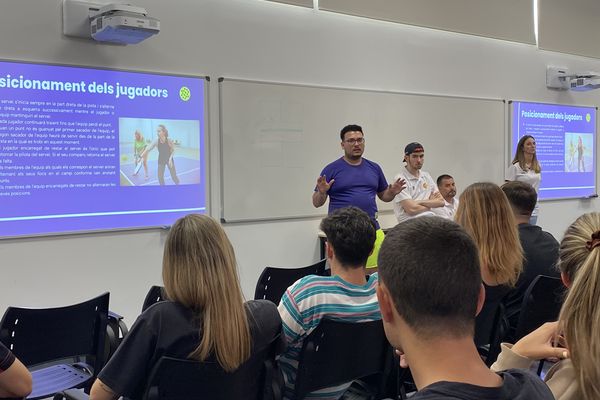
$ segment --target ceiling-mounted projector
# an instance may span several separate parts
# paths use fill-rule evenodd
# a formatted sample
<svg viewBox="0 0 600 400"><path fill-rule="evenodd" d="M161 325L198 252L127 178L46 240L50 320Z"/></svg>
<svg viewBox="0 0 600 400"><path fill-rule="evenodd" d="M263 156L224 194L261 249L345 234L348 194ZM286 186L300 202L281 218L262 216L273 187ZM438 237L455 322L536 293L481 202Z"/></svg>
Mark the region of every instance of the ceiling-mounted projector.
<svg viewBox="0 0 600 400"><path fill-rule="evenodd" d="M596 89L600 89L600 73L590 71L574 72L570 72L568 68L549 66L547 66L546 75L546 86L551 89L581 91L587 91Z"/></svg>
<svg viewBox="0 0 600 400"><path fill-rule="evenodd" d="M570 80L570 86L571 90L580 91L585 91L592 90L600 88L600 77L596 76L590 76L586 77L580 77L574 78Z"/></svg>
<svg viewBox="0 0 600 400"><path fill-rule="evenodd" d="M157 18L149 17L145 8L134 6L127 4L108 4L103 6L94 14L90 16L90 25L92 38L97 41L121 44L136 44L160 32L160 22Z"/></svg>

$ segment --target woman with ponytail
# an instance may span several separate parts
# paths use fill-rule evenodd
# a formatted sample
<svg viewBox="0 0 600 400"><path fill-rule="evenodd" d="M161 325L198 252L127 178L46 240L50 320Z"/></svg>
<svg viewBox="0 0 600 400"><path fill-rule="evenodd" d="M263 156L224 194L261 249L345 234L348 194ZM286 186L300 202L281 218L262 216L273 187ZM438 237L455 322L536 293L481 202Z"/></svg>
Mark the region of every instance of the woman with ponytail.
<svg viewBox="0 0 600 400"><path fill-rule="evenodd" d="M275 304L264 300L244 302L238 278L234 250L223 229L214 219L203 215L190 214L178 220L171 228L165 243L162 274L168 301L156 303L141 314L110 361L100 373L91 390L91 400L117 399L120 395L132 399L141 399L151 369L161 356L216 362L225 372L233 372L253 354L267 347L281 331L281 321ZM249 400L261 389L257 380L255 388L246 388Z"/></svg>
<svg viewBox="0 0 600 400"><path fill-rule="evenodd" d="M554 357L563 359L550 369L545 379L557 400L600 400L600 213L595 212L581 215L567 230L561 243L559 263L562 279L568 291L557 322L546 324L517 342L514 346L503 344L502 352L492 369L499 370L510 368L527 368L534 360ZM561 343L557 338L564 339Z"/></svg>

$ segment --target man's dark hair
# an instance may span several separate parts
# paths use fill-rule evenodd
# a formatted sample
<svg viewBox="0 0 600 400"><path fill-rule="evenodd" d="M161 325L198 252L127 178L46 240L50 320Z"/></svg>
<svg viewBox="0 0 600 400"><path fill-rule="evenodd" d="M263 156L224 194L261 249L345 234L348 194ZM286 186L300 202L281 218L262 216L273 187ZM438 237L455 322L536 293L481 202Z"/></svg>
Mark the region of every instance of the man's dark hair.
<svg viewBox="0 0 600 400"><path fill-rule="evenodd" d="M437 178L436 183L438 187L440 186L443 180L448 179L453 179L453 177L447 174L442 174Z"/></svg>
<svg viewBox="0 0 600 400"><path fill-rule="evenodd" d="M477 247L466 231L456 223L439 217L423 217L406 221L392 229L387 233L380 250L378 258L378 269L380 278L389 291L398 313L415 332L425 338L432 338L444 336L461 337L474 334L474 328L478 298L482 280Z"/></svg>
<svg viewBox="0 0 600 400"><path fill-rule="evenodd" d="M348 207L336 210L331 214L322 220L320 228L325 234L328 242L333 248L337 258L344 267L361 267L365 266L367 260L373 249L376 237L376 231L374 223L366 213L357 207Z"/></svg>
<svg viewBox="0 0 600 400"><path fill-rule="evenodd" d="M501 188L508 199L514 211L520 215L530 217L537 203L537 194L534 188L528 183L517 181L512 181L504 183Z"/></svg>
<svg viewBox="0 0 600 400"><path fill-rule="evenodd" d="M361 126L353 124L349 125L348 125L343 128L342 129L340 133L341 140L344 141L345 137L345 135L347 132L356 131L360 132L364 134Z"/></svg>

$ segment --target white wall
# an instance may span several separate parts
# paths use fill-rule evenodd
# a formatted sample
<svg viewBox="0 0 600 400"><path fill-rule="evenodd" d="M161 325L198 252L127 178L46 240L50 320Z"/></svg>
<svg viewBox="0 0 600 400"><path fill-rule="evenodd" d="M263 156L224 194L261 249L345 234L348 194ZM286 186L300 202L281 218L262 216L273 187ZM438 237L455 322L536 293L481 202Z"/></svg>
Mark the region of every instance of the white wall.
<svg viewBox="0 0 600 400"><path fill-rule="evenodd" d="M337 86L587 105L599 105L600 91L583 93L548 91L545 86L545 67L548 63L583 70L600 70L600 61L538 50L533 46L374 21L255 0L135 0L161 20L163 33L139 45L126 47L99 45L92 42L62 37L60 0L4 0L0 10L0 58L212 76L210 95L211 202L213 215L219 217L219 181L217 80L219 76ZM149 285L160 283L160 266L165 232L150 230L0 241L0 255L2 263L0 311L9 305L40 306L72 303L106 290L111 292L111 308L133 322ZM247 298L253 297L254 283L265 265L297 266L314 262L318 256L316 232L319 219L226 225L226 229L237 251L243 287ZM542 204L538 223L559 238L566 226L580 214L598 208L599 200L571 200ZM414 138L419 132L399 132L399 138ZM391 227L393 216L385 215L382 225ZM468 155L462 155L456 162L469 162ZM367 157L377 160L367 147ZM306 188L308 202L313 188ZM464 187L470 182L458 182Z"/></svg>

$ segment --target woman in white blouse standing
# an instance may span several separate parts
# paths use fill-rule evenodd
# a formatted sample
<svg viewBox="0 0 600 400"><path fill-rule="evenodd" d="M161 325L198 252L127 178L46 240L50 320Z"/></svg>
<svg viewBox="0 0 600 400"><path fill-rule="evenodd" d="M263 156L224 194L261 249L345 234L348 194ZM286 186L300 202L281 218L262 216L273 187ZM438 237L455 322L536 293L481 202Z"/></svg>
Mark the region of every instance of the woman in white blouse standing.
<svg viewBox="0 0 600 400"><path fill-rule="evenodd" d="M505 176L505 181L520 181L530 184L538 193L541 179L541 167L536 156L536 145L535 138L530 135L525 135L518 142L515 155L511 165L507 169ZM533 212L530 220L530 224L535 225L537 221L539 207L538 202Z"/></svg>

